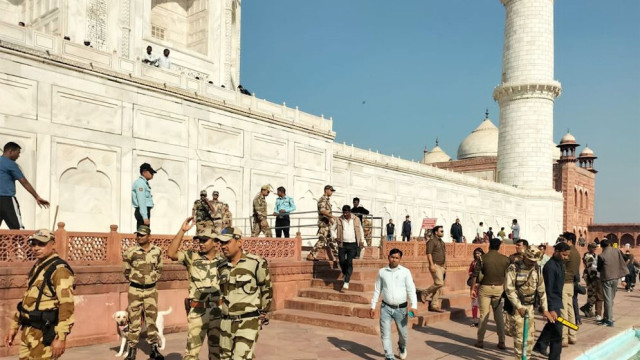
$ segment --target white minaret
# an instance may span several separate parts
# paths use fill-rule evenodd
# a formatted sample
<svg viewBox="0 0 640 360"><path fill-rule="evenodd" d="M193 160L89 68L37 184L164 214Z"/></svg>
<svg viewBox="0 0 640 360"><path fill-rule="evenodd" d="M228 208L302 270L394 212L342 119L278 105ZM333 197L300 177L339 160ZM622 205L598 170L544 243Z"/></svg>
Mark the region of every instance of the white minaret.
<svg viewBox="0 0 640 360"><path fill-rule="evenodd" d="M553 0L501 0L506 10L506 18L503 55L502 78L500 85L494 90L493 97L499 104L500 109L499 126L498 159L497 169L499 182L505 184L527 189L552 189L552 175L553 111L554 99L561 94L561 84L554 80L554 51Z"/></svg>

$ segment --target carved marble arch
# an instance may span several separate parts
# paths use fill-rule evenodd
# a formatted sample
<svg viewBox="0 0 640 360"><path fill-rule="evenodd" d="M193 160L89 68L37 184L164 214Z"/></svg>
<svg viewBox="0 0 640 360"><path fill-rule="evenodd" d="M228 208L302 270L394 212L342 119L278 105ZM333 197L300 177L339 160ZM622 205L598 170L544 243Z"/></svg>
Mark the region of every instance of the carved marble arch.
<svg viewBox="0 0 640 360"><path fill-rule="evenodd" d="M184 208L182 201L183 197L181 187L178 181L172 179L167 171L163 168L157 168L157 172L149 183L151 188L153 198L154 206L151 217L151 228L153 233L162 233L166 234L175 232L184 219L191 214L190 207L188 213L179 214Z"/></svg>
<svg viewBox="0 0 640 360"><path fill-rule="evenodd" d="M219 199L220 201L229 205L229 209L235 219L236 218L240 217L238 211L239 207L237 196L237 194L234 189L229 186L224 178L221 176L214 181L213 185L207 185L206 189L210 200L212 197L212 191L219 191Z"/></svg>
<svg viewBox="0 0 640 360"><path fill-rule="evenodd" d="M208 56L209 23L209 0L151 0L151 36L154 38L166 43L167 47L181 48L191 50L200 53Z"/></svg>
<svg viewBox="0 0 640 360"><path fill-rule="evenodd" d="M118 219L113 217L113 199L112 182L108 175L98 169L95 162L87 156L78 162L76 167L70 168L64 171L59 178L59 189L58 200L59 208L58 221L66 222L66 229L72 231L106 232L112 224ZM86 224L93 224L94 228L88 228Z"/></svg>
<svg viewBox="0 0 640 360"><path fill-rule="evenodd" d="M18 25L19 22L23 22L27 26L31 27L38 31L50 34L60 35L60 26L61 22L60 17L61 12L60 8L61 0L0 0L0 21L14 25Z"/></svg>
<svg viewBox="0 0 640 360"><path fill-rule="evenodd" d="M318 199L309 188L301 196L296 198L295 201L297 212L305 212L306 214L299 215L304 218L313 218L316 216L312 212L317 211L317 203Z"/></svg>

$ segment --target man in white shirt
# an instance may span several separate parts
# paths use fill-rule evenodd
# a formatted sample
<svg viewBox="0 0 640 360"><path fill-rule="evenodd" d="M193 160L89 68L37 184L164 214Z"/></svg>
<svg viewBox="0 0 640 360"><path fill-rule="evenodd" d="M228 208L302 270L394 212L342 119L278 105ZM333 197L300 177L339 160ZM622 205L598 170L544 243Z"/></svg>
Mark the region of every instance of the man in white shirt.
<svg viewBox="0 0 640 360"><path fill-rule="evenodd" d="M151 46L147 46L146 51L146 55L145 53L143 60L142 58L142 62L152 66L158 67L158 57L153 54L152 52L152 48Z"/></svg>
<svg viewBox="0 0 640 360"><path fill-rule="evenodd" d="M476 230L476 238L478 243L480 243L484 242L484 240L486 233L485 227L483 222L480 222L479 225Z"/></svg>
<svg viewBox="0 0 640 360"><path fill-rule="evenodd" d="M349 283L353 270L353 259L357 256L358 248L363 246L364 234L362 225L358 217L351 214L351 207L345 204L342 208L343 215L334 223L331 230L335 237L339 245L338 254L339 263L343 276L343 290L349 289Z"/></svg>
<svg viewBox="0 0 640 360"><path fill-rule="evenodd" d="M169 69L170 69L171 65L171 62L169 58L170 50L168 49L164 49L163 54L158 60L158 64L160 68Z"/></svg>
<svg viewBox="0 0 640 360"><path fill-rule="evenodd" d="M408 316L413 317L417 307L417 301L416 290L411 273L407 268L399 265L402 257L402 251L394 247L390 252L388 257L389 265L379 270L371 303L370 317L374 318L379 296L382 294L382 303L380 313L380 326L382 342L386 360L394 360L393 348L391 340L391 321L394 320L398 329L399 339L398 343L400 359L406 359L407 353L407 332ZM407 312L407 296L411 303L411 312Z"/></svg>

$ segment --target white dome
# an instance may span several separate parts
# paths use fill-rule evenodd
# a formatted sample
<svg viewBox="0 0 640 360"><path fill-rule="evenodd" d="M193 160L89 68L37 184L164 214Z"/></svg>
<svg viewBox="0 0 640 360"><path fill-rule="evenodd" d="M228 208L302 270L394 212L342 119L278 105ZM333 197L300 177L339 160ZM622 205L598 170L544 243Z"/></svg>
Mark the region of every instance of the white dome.
<svg viewBox="0 0 640 360"><path fill-rule="evenodd" d="M561 138L560 144L575 144L576 142L576 141L575 137L568 132Z"/></svg>
<svg viewBox="0 0 640 360"><path fill-rule="evenodd" d="M447 162L451 160L451 157L446 154L439 146L436 146L424 156L424 162L425 164L429 164L441 162Z"/></svg>
<svg viewBox="0 0 640 360"><path fill-rule="evenodd" d="M594 155L594 153L587 145L582 151L579 156L580 157L593 157Z"/></svg>
<svg viewBox="0 0 640 360"><path fill-rule="evenodd" d="M486 118L471 134L467 136L459 146L457 156L458 160L479 157L497 156L498 150L498 143L499 131L497 127L493 124L489 118Z"/></svg>

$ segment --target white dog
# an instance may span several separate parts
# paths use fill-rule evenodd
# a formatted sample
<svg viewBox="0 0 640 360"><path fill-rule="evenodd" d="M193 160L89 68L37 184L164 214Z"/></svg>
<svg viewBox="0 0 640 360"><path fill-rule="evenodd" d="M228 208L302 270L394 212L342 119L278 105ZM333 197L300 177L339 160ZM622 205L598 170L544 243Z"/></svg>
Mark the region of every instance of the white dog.
<svg viewBox="0 0 640 360"><path fill-rule="evenodd" d="M125 352L127 341L127 335L129 328L129 320L127 311L116 311L113 315L117 328L117 333L120 338L120 343L121 341L119 352L114 356L118 357L122 356ZM163 350L166 344L166 340L164 334L164 317L172 312L172 306L167 311L158 311L156 321L156 325L158 330L159 344L159 349ZM147 330L144 323L142 331Z"/></svg>

